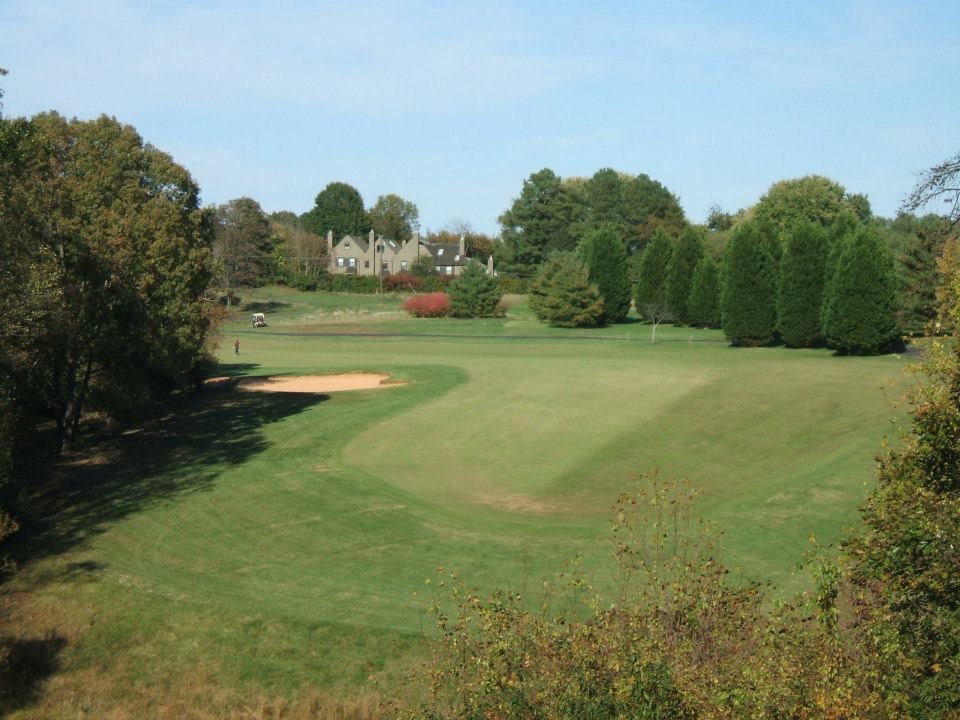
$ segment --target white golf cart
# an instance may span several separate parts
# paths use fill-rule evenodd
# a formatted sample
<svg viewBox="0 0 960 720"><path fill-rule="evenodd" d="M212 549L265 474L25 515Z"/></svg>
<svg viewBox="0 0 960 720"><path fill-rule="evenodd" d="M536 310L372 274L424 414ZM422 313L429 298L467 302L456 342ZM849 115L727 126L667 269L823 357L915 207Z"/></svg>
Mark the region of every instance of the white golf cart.
<svg viewBox="0 0 960 720"><path fill-rule="evenodd" d="M266 327L267 325L264 313L253 313L252 316L252 325L254 328L261 327Z"/></svg>

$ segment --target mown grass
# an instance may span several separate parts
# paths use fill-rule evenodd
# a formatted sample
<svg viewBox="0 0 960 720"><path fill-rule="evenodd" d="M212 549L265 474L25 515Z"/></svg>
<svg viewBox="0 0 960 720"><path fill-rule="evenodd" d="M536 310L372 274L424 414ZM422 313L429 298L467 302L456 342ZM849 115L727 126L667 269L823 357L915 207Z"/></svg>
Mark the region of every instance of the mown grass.
<svg viewBox="0 0 960 720"><path fill-rule="evenodd" d="M308 294L272 288L249 293L243 301L269 308L270 328L251 330L244 309L226 326L226 338L241 337L241 356L223 351L222 374L243 375L379 370L409 382L403 387L325 395L212 392L182 402L167 418L103 443L60 469L32 500L37 512L18 547L23 568L4 588L22 639L49 643L52 659L36 673L47 678L5 705L17 717L102 717L110 706L132 716L164 716L188 677L235 698L220 707L224 716L258 697L301 697L308 687L351 699L390 695L401 690L407 667L424 652L437 567L454 568L483 588L504 587L530 591L580 553L588 567L600 568L609 554L606 519L618 491L645 470L690 478L703 494L700 510L723 528L732 559L751 576L796 588L792 572L812 533L829 543L856 519L856 508L871 480L873 457L889 427L903 363L898 357L836 358L826 351L734 350L721 343L716 332L662 327L655 345L639 322L581 333L544 328L516 301L507 318L487 321L412 320L398 313L399 298ZM92 676L105 686L94 698Z"/></svg>

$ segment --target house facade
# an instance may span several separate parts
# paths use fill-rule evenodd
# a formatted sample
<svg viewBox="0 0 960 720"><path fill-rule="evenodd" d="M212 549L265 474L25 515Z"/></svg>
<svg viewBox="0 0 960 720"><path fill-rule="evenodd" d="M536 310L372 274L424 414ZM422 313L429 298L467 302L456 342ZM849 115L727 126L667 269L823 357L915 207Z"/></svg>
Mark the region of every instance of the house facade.
<svg viewBox="0 0 960 720"><path fill-rule="evenodd" d="M331 272L338 274L375 275L380 274L386 276L409 271L419 257L429 256L433 259L435 269L439 274L457 276L470 259L465 252L465 242L462 236L457 244L431 244L420 238L419 233L414 233L411 238L403 242L375 236L372 229L366 237L346 235L335 243L332 231L327 234L328 253L331 259Z"/></svg>

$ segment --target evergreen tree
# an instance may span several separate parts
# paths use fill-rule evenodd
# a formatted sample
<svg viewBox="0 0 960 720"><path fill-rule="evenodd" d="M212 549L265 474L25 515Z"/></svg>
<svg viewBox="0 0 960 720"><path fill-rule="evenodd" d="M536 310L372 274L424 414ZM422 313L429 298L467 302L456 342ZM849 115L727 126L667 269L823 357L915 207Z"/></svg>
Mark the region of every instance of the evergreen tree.
<svg viewBox="0 0 960 720"><path fill-rule="evenodd" d="M636 292L636 304L638 312L651 319L655 314L661 317L665 314L667 307L667 270L673 251L673 241L662 228L657 228L645 250L640 262Z"/></svg>
<svg viewBox="0 0 960 720"><path fill-rule="evenodd" d="M669 311L676 321L682 323L689 323L688 300L690 295L694 272L704 253L703 242L699 231L689 225L681 233L673 252L667 269L666 300Z"/></svg>
<svg viewBox="0 0 960 720"><path fill-rule="evenodd" d="M694 271L690 295L688 299L688 323L693 326L714 327L720 327L720 283L719 270L715 261L708 255L702 258Z"/></svg>
<svg viewBox="0 0 960 720"><path fill-rule="evenodd" d="M589 270L584 262L573 253L560 253L552 256L543 267L530 288L530 306L539 319L557 327L590 327L603 323L603 299L598 288L589 279Z"/></svg>
<svg viewBox="0 0 960 720"><path fill-rule="evenodd" d="M578 248L578 253L588 267L590 280L597 286L604 300L604 322L608 323L622 321L629 311L631 298L631 287L628 272L626 247L621 236L614 226L604 225L598 229L588 232Z"/></svg>
<svg viewBox="0 0 960 720"><path fill-rule="evenodd" d="M777 257L775 250L776 238L772 227L764 223L753 221L743 223L735 229L725 250L723 265L723 283L721 297L721 314L724 333L734 345L756 346L764 344L773 339L776 329L776 290L778 278Z"/></svg>
<svg viewBox="0 0 960 720"><path fill-rule="evenodd" d="M828 247L827 232L821 227L803 219L787 236L780 271L780 287L778 313L778 326L784 342L790 347L809 347L821 340L821 310L825 282Z"/></svg>
<svg viewBox="0 0 960 720"><path fill-rule="evenodd" d="M869 226L862 226L851 236L847 236L839 250L835 273L829 282L824 296L823 331L829 346L847 354L871 354L883 349L896 339L898 332L894 310L895 283L892 258L876 229Z"/></svg>
<svg viewBox="0 0 960 720"><path fill-rule="evenodd" d="M492 317L496 315L498 305L502 297L497 280L486 273L485 267L475 260L468 263L463 269L462 273L449 287L449 292L451 307L451 314L456 317Z"/></svg>

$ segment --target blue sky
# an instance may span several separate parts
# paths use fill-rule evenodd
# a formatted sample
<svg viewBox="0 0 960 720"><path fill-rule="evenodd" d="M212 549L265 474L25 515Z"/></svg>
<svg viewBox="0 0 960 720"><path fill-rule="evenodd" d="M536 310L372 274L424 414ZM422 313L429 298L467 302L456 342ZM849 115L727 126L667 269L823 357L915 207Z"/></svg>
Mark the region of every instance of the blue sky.
<svg viewBox="0 0 960 720"><path fill-rule="evenodd" d="M561 175L590 175L602 166L651 175L677 194L690 220L703 221L712 202L730 210L753 204L775 180L815 173L835 178L851 192L867 193L877 214L892 215L914 184L916 172L960 150L960 54L954 49L960 2L779 2L773 3L517 2L452 3L402 2L59 2L0 0L0 66L7 67L5 115L28 115L48 109L83 118L114 114L189 169L201 185L204 203L218 203L247 194L269 210L306 211L325 184L338 179L356 185L370 206L379 194L395 192L419 205L423 228L436 229L458 218L490 233L530 173L547 166Z"/></svg>

